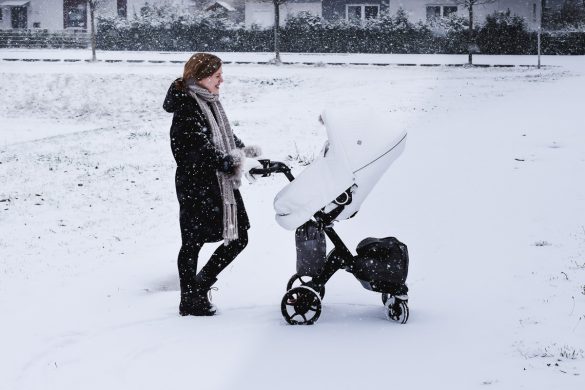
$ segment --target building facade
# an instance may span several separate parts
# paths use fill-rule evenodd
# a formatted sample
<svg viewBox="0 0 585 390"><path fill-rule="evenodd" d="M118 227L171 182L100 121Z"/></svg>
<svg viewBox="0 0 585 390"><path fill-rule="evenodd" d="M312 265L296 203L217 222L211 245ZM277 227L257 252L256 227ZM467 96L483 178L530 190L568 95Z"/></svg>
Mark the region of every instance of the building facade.
<svg viewBox="0 0 585 390"><path fill-rule="evenodd" d="M464 1L458 0L442 0L436 1L430 0L390 0L389 11L394 14L401 8L405 10L411 21L426 21L433 18L437 18L446 17L452 14L467 18L469 14L469 10L463 6ZM496 0L494 1L481 1L474 6L474 23L482 23L488 15L498 12L503 12L510 11L512 15L517 15L525 19L528 28L535 29L539 26L540 18L541 0Z"/></svg>
<svg viewBox="0 0 585 390"><path fill-rule="evenodd" d="M394 14L400 9L404 10L412 22L425 22L434 18L443 18L454 14L463 17L468 17L468 10L463 5L464 1L460 0L321 0L317 1L307 0L288 0L281 8L281 23L283 23L287 16L296 14L302 11L309 12L317 16L321 16L327 20L337 20L341 19L357 21L364 21L371 18L376 18L386 12ZM474 23L482 23L488 15L497 11L504 12L508 11L525 19L529 28L533 29L537 28L540 22L540 14L541 0L495 0L491 1L482 1L474 7ZM246 0L245 13L246 26L250 27L255 24L261 27L271 27L274 22L274 7L271 0ZM563 0L547 0L546 3L557 4Z"/></svg>
<svg viewBox="0 0 585 390"><path fill-rule="evenodd" d="M275 10L273 0L245 0L245 25L247 29L256 26L262 28L267 28L274 25L275 16ZM283 26L286 22L287 17L295 15L301 12L308 12L316 16L322 17L322 0L288 0L280 6L280 16L279 25Z"/></svg>
<svg viewBox="0 0 585 390"><path fill-rule="evenodd" d="M377 18L384 13L394 14L402 8L413 22L420 21L424 22L434 18L443 18L454 14L464 17L468 17L468 11L462 4L463 0L287 0L280 8L281 24L285 23L287 17L304 11L327 20L343 20L364 21L371 18ZM0 0L0 29L30 29L37 28L51 30L86 30L89 24L89 14L87 0ZM99 0L98 15L129 17L140 14L142 8L147 4L171 4L188 12L196 10L216 9L229 11L229 18L238 23L244 23L247 28L254 26L269 28L274 24L274 5L273 0ZM496 11L508 11L525 19L529 28L536 29L540 22L540 14L541 0L493 0L474 6L474 22L479 23L484 21L486 16ZM563 0L545 0L545 7L551 9L562 4Z"/></svg>

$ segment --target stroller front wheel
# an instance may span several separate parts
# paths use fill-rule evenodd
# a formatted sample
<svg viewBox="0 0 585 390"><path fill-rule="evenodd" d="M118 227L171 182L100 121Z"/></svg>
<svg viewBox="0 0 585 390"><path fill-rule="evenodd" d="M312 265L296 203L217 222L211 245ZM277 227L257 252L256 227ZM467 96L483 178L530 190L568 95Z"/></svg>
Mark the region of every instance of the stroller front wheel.
<svg viewBox="0 0 585 390"><path fill-rule="evenodd" d="M292 325L311 325L317 321L321 312L321 299L318 293L310 287L304 286L298 286L300 287L295 287L286 292L282 299L281 306L281 311L283 316L287 322Z"/></svg>
<svg viewBox="0 0 585 390"><path fill-rule="evenodd" d="M304 286L309 284L309 288L310 287L312 287L309 283L312 281L312 277L295 273L292 276L289 280L286 287L287 291L291 290L294 287ZM325 286L321 286L319 290L319 294L321 299L323 299L325 294Z"/></svg>
<svg viewBox="0 0 585 390"><path fill-rule="evenodd" d="M387 296L387 299L385 303L386 313L387 319L402 324L404 324L408 321L409 315L408 301L403 300L392 296Z"/></svg>

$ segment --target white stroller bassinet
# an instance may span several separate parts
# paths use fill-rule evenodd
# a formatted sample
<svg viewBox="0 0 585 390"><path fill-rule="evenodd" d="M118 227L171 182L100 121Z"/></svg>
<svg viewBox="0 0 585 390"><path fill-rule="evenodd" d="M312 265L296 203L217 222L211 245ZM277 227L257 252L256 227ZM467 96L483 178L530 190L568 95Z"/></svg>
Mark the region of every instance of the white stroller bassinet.
<svg viewBox="0 0 585 390"><path fill-rule="evenodd" d="M318 158L277 194L274 201L274 208L276 212L276 221L285 229L294 230L312 218L315 213L324 208L326 213L337 207L345 199L336 199L349 189L353 201L334 219L339 221L353 216L381 177L392 163L404 150L406 138L406 130L393 127L390 114L333 109L324 112L322 116L327 132L328 138Z"/></svg>

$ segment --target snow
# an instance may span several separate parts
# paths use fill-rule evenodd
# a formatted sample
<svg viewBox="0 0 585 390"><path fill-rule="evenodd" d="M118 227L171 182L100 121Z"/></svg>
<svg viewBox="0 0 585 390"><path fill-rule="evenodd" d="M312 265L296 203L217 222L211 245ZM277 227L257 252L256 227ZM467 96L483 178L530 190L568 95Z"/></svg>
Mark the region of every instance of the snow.
<svg viewBox="0 0 585 390"><path fill-rule="evenodd" d="M320 320L311 327L288 327L280 315L280 301L295 263L294 235L274 222L273 197L288 183L284 177L263 178L242 189L252 224L249 246L221 276L213 299L221 314L212 318L179 317L176 255L179 247L178 210L173 184L174 166L167 137L171 117L160 108L170 82L181 73L182 64L0 62L0 308L1 316L0 389L152 389L184 387L207 389L346 389L386 386L408 388L580 389L585 383L585 185L585 135L583 131L582 96L585 85L585 57L555 57L547 68L340 67L225 65L222 100L235 131L246 143L262 145L266 157L290 163L296 175L304 168L301 163L317 155L326 138L318 117L325 106L359 104L416 116L408 131L408 147L376 186L356 217L336 224L336 230L352 250L362 238L394 235L409 246L411 265L409 276L411 320L403 326L386 321L380 295L364 290L352 276L340 270L329 283ZM206 244L200 257L204 262L215 248Z"/></svg>

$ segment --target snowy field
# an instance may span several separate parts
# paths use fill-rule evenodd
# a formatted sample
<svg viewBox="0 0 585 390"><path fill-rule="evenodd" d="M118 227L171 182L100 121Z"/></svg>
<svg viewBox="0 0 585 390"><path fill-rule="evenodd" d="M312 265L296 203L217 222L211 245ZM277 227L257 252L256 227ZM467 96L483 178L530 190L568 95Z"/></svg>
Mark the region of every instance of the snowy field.
<svg viewBox="0 0 585 390"><path fill-rule="evenodd" d="M176 257L180 244L173 164L168 133L171 117L160 107L170 82L181 73L181 65L0 62L0 390L56 389L357 389L362 388L451 389L584 389L585 382L585 118L583 112L585 57L559 58L547 69L511 68L336 67L225 65L222 99L236 133L245 143L262 145L265 157L288 162L296 175L321 148L326 134L316 118L327 106L364 105L391 112L397 119L390 127L406 121L409 133L406 151L381 180L355 218L337 224L337 231L351 249L364 237L394 235L409 245L411 264L409 276L411 318L405 326L386 321L379 294L364 290L351 275L341 271L329 282L320 320L312 327L292 327L283 322L279 306L286 282L295 269L294 235L274 223L272 198L286 183L285 177L269 177L242 188L252 226L249 246L221 276L213 300L221 312L212 318L179 317ZM202 263L214 249L210 244L203 249Z"/></svg>

